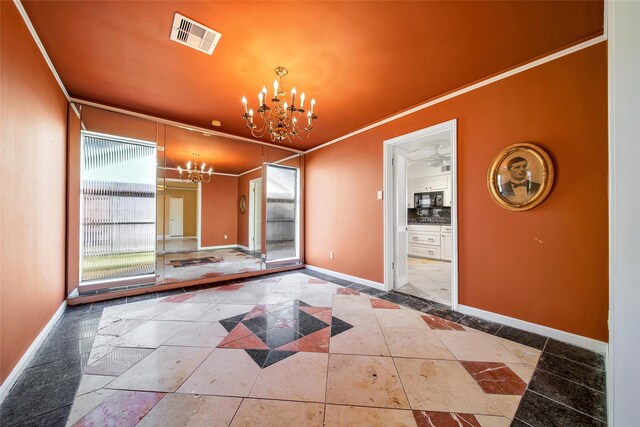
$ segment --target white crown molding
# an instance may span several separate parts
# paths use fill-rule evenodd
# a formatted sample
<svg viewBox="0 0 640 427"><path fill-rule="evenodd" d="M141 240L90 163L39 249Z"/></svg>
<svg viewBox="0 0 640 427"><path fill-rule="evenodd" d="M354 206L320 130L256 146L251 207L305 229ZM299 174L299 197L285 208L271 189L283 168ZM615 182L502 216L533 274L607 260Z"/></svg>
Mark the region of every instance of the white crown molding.
<svg viewBox="0 0 640 427"><path fill-rule="evenodd" d="M46 325L34 340L4 381L0 386L0 404L2 403L17 380L29 364L42 344L53 329L57 322L62 317L67 305L65 300L60 306Z"/></svg>
<svg viewBox="0 0 640 427"><path fill-rule="evenodd" d="M20 0L14 0L14 3L23 19L42 55L54 76L67 100L70 101L70 97L60 77L55 68L42 43L26 12Z"/></svg>
<svg viewBox="0 0 640 427"><path fill-rule="evenodd" d="M592 46L607 40L606 31L606 26L604 34L552 54L502 73L474 84L424 103L379 121L373 123L362 128L305 151L305 154L324 148L346 139L352 137L419 111L491 84L552 61Z"/></svg>
<svg viewBox="0 0 640 427"><path fill-rule="evenodd" d="M545 336L603 354L606 354L608 349L608 343L564 331L533 323L519 319L495 313L472 307L459 304L457 312L478 317L490 321L495 322Z"/></svg>

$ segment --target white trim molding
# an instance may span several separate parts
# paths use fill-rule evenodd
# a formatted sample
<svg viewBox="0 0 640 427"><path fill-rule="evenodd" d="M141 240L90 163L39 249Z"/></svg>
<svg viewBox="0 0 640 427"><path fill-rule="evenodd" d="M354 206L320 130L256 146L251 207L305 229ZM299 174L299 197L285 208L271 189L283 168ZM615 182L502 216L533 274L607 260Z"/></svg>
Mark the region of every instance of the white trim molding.
<svg viewBox="0 0 640 427"><path fill-rule="evenodd" d="M457 312L470 315L486 320L499 323L548 337L571 344L606 355L608 350L608 344L601 341L537 324L511 317L495 313L472 307L459 304Z"/></svg>
<svg viewBox="0 0 640 427"><path fill-rule="evenodd" d="M310 265L307 264L304 266L310 270L315 271L329 275L334 276L341 279L348 280L360 284L384 291L384 284L366 279L334 271Z"/></svg>
<svg viewBox="0 0 640 427"><path fill-rule="evenodd" d="M34 357L36 353L65 311L67 304L65 299L49 321L29 347L5 380L0 386L0 403L2 403L15 383Z"/></svg>
<svg viewBox="0 0 640 427"><path fill-rule="evenodd" d="M200 247L199 250L207 250L226 249L235 249L239 247L239 245L235 244L231 244L229 245L224 245L212 246Z"/></svg>

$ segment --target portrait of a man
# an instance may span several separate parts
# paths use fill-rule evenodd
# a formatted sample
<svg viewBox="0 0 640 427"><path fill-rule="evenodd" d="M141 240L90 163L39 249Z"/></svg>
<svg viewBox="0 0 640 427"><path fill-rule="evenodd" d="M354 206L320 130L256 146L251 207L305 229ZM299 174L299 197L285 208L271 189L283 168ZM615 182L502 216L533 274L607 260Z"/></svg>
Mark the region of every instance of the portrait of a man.
<svg viewBox="0 0 640 427"><path fill-rule="evenodd" d="M506 165L507 173L501 177L499 184L500 194L506 199L515 203L524 203L531 199L540 189L541 184L532 179L532 172L529 166L529 162L526 158L519 156L515 156L508 160ZM508 180L503 181L504 177Z"/></svg>

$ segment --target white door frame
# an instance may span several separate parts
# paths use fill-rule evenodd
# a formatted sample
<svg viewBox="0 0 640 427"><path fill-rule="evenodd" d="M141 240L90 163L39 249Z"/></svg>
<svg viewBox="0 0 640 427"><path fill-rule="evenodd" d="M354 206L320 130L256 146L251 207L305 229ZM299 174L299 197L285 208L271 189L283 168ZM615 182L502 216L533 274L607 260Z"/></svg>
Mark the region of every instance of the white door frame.
<svg viewBox="0 0 640 427"><path fill-rule="evenodd" d="M256 249L254 239L255 231L254 233L255 211L255 195L254 190L257 183L260 183L261 189L261 195L262 193L262 177L257 178L249 180L249 210L248 233L248 240L247 245L250 251L255 251ZM262 207L262 203L260 200L260 210ZM260 241L260 250L262 250L261 243ZM260 236L261 241L263 236Z"/></svg>
<svg viewBox="0 0 640 427"><path fill-rule="evenodd" d="M451 167L452 205L451 211L452 245L451 304L452 309L456 311L458 304L458 232L457 209L457 120L453 119L449 121L384 141L383 147L384 199L384 290L389 291L393 290L395 277L392 265L395 256L394 245L395 230L394 207L394 196L395 186L393 180L393 166L392 162L395 146L413 140L449 130L451 137Z"/></svg>

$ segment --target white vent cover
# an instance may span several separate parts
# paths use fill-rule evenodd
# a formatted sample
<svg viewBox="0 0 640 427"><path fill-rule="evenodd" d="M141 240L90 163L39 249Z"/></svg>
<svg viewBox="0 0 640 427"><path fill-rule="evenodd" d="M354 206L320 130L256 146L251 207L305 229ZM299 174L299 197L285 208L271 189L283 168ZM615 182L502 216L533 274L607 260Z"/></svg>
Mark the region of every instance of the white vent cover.
<svg viewBox="0 0 640 427"><path fill-rule="evenodd" d="M441 168L441 172L447 172L451 171L451 165L442 165Z"/></svg>
<svg viewBox="0 0 640 427"><path fill-rule="evenodd" d="M180 43L211 55L214 49L221 38L221 34L178 13L175 13L170 39Z"/></svg>

